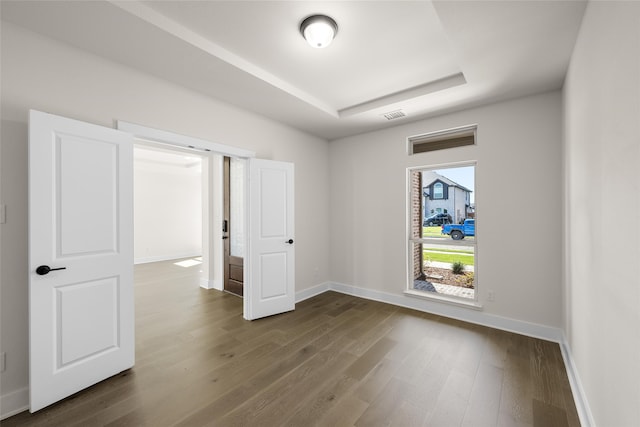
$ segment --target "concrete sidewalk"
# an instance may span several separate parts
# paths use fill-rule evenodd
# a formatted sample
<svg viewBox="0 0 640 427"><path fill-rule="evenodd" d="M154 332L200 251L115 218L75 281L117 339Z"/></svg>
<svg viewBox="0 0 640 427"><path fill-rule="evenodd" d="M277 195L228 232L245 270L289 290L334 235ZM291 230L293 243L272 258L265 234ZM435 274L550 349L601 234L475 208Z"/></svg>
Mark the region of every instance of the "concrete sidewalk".
<svg viewBox="0 0 640 427"><path fill-rule="evenodd" d="M432 261L430 261L426 263L427 268L428 267L441 268L445 269L452 270L452 264L448 263ZM474 272L474 266L470 265L465 265L465 271L472 272Z"/></svg>
<svg viewBox="0 0 640 427"><path fill-rule="evenodd" d="M475 289L436 283L429 280L414 280L414 289L429 292L435 293L443 295L459 297L470 299L474 299L475 295Z"/></svg>

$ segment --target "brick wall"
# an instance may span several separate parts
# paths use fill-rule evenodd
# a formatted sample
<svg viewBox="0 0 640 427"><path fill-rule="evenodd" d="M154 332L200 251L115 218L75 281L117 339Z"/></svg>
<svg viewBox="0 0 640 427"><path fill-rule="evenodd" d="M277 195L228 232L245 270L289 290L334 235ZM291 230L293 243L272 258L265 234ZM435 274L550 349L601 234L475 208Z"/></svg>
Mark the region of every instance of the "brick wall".
<svg viewBox="0 0 640 427"><path fill-rule="evenodd" d="M412 238L420 238L421 236L423 212L422 211L422 174L418 170L411 173L411 220ZM415 244L413 250L413 275L414 279L420 278L424 277L422 269L422 244Z"/></svg>

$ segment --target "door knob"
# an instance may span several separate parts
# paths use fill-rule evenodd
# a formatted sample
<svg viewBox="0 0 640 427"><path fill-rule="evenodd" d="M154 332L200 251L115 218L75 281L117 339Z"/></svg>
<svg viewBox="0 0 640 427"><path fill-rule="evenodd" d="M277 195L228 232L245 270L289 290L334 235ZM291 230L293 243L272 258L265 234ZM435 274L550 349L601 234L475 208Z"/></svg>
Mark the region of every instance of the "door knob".
<svg viewBox="0 0 640 427"><path fill-rule="evenodd" d="M66 269L66 267L52 268L46 265L42 265L38 267L37 266L36 273L39 275L45 275L49 273L51 271L62 270Z"/></svg>
<svg viewBox="0 0 640 427"><path fill-rule="evenodd" d="M290 239L284 243L293 244L294 242L294 240L293 239Z"/></svg>

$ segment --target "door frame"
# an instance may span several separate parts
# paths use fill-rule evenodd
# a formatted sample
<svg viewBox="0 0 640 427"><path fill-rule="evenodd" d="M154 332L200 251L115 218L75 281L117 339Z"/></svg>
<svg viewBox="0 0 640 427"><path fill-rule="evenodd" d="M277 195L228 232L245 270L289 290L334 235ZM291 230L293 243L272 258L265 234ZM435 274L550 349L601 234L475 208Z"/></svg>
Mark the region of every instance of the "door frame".
<svg viewBox="0 0 640 427"><path fill-rule="evenodd" d="M223 290L224 274L224 252L222 234L223 206L223 187L222 183L223 171L223 156L247 159L256 157L256 152L219 143L140 125L126 121L116 120L116 129L132 134L134 138L134 145L138 142L183 150L185 149L198 152L203 158L202 179L207 182L208 193L207 198L203 197L203 220L202 225L203 231L202 260L203 276L200 283L201 288Z"/></svg>

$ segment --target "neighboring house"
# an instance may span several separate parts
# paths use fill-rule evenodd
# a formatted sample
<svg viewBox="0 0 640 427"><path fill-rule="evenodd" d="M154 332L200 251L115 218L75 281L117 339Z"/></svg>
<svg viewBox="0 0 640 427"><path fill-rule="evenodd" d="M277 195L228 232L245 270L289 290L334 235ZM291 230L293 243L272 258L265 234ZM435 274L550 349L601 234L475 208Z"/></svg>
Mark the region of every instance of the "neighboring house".
<svg viewBox="0 0 640 427"><path fill-rule="evenodd" d="M473 208L470 200L471 190L433 171L426 171L422 174L424 217L425 218L438 213L448 213L453 219L454 224L462 221L466 218L473 217Z"/></svg>

